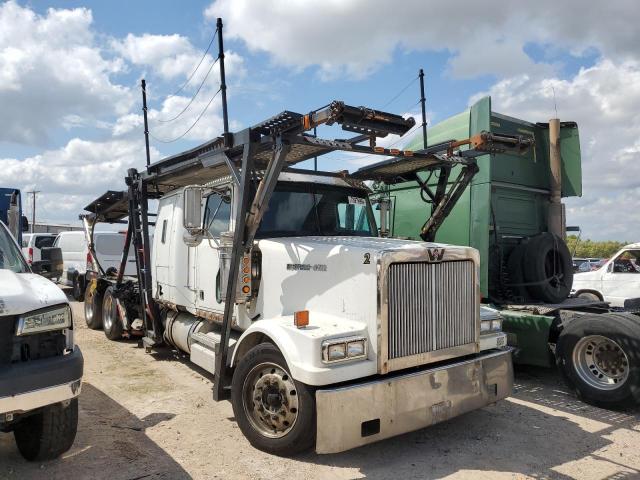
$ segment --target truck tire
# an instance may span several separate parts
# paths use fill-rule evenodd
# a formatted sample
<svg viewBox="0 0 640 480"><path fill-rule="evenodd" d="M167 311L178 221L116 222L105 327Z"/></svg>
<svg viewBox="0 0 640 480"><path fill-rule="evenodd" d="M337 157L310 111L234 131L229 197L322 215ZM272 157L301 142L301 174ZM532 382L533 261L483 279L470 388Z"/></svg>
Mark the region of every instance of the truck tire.
<svg viewBox="0 0 640 480"><path fill-rule="evenodd" d="M105 291L103 296L102 311L102 324L105 335L109 340L119 340L122 338L123 326L119 316L116 300L113 296L113 287L108 287Z"/></svg>
<svg viewBox="0 0 640 480"><path fill-rule="evenodd" d="M545 232L534 237L529 241L526 251L523 264L523 270L528 290L534 299L550 303L559 303L568 297L573 283L573 269L571 255L563 239L556 235Z"/></svg>
<svg viewBox="0 0 640 480"><path fill-rule="evenodd" d="M254 347L239 361L233 376L231 397L234 414L237 422L244 435L255 448L275 455L290 456L313 447L315 443L316 428L315 393L313 388L294 380L291 376L283 356L273 344L263 343Z"/></svg>
<svg viewBox="0 0 640 480"><path fill-rule="evenodd" d="M85 292L84 311L86 324L91 329L96 330L102 328L102 310L103 296L91 282L87 287Z"/></svg>
<svg viewBox="0 0 640 480"><path fill-rule="evenodd" d="M45 407L42 411L21 420L14 429L14 437L18 448L22 456L29 461L35 461L50 460L56 458L71 448L76 436L78 420L78 399L74 397L66 407L59 403Z"/></svg>
<svg viewBox="0 0 640 480"><path fill-rule="evenodd" d="M75 275L73 280L72 287L72 295L75 300L81 302L84 300L84 283L79 275Z"/></svg>
<svg viewBox="0 0 640 480"><path fill-rule="evenodd" d="M598 302L603 300L596 294L591 292L582 292L577 295L577 298L581 298L586 300Z"/></svg>
<svg viewBox="0 0 640 480"><path fill-rule="evenodd" d="M560 334L556 347L556 358L557 364L567 384L586 402L606 408L625 408L640 401L640 350L638 346L640 342L640 319L631 314L623 313L606 313L580 316L566 325Z"/></svg>

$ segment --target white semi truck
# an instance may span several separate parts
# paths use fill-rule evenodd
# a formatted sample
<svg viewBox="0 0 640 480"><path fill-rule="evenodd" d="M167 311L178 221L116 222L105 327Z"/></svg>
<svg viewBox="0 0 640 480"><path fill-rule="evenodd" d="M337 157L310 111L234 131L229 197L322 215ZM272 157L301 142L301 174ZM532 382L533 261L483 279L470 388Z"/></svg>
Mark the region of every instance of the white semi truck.
<svg viewBox="0 0 640 480"><path fill-rule="evenodd" d="M461 142L450 142L431 151L411 152L376 147L375 138L391 133L403 134L413 125L412 119L337 102L305 115L288 111L236 134L228 133L199 147L148 166L145 172L129 171L126 192L108 192L87 206L83 216L91 249L91 233L97 222L130 221L121 266L125 264L130 243L136 252L138 274L134 278L93 264L85 297L86 322L95 328L100 322L109 339L139 335L148 350L167 344L186 353L192 362L215 375L214 399L230 398L239 427L254 447L283 456L314 447L318 453L338 452L434 424L503 399L512 393L513 379L511 356L498 314L489 310L480 311L478 252L472 248L379 237L366 184L348 174L295 170L293 164L337 150L388 156L390 161L376 174L407 175L446 164L466 172L476 169L474 157L492 148L526 148L529 142L517 139L477 137L463 154L458 148ZM361 135L345 140L323 140L305 133L322 123L336 123ZM159 199L157 215L149 219L147 199ZM153 253L150 257L149 224L155 223ZM445 198L435 209L450 208Z"/></svg>

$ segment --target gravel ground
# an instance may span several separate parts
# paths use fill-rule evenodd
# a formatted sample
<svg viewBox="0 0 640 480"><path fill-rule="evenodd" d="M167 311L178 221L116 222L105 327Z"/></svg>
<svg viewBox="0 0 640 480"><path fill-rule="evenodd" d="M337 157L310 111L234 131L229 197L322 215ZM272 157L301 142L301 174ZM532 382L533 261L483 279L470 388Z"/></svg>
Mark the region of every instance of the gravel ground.
<svg viewBox="0 0 640 480"><path fill-rule="evenodd" d="M585 405L570 395L554 372L542 369L518 369L516 373L516 391L512 397L497 404L429 428L340 454L321 456L310 453L291 459L278 458L256 450L249 445L234 422L231 405L227 402L213 403L210 376L172 352L147 354L132 341L109 342L101 332L85 328L81 303L73 302L77 341L85 356L85 376L80 402L79 430L74 446L61 459L44 463L27 463L19 456L11 434L0 434L0 479L105 479L109 480L215 478L253 479L262 478L346 479L431 478L464 479L472 478L595 479L619 479L640 478L640 409L623 413L604 410Z"/></svg>

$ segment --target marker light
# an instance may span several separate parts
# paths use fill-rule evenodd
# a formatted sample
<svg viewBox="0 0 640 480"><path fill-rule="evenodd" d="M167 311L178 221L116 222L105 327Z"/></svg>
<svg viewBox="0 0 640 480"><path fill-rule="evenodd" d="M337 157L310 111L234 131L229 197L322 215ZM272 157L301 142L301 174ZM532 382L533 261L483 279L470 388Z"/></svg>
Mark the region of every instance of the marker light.
<svg viewBox="0 0 640 480"><path fill-rule="evenodd" d="M298 311L294 313L294 323L297 328L301 328L305 327L309 325L309 311L303 310L305 311Z"/></svg>

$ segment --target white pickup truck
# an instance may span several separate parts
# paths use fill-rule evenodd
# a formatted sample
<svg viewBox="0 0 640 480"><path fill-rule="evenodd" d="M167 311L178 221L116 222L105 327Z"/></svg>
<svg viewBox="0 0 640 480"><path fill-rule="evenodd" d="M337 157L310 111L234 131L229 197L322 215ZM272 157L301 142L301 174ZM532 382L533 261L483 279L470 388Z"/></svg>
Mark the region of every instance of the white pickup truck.
<svg viewBox="0 0 640 480"><path fill-rule="evenodd" d="M619 251L601 267L597 270L589 272L574 274L572 294L576 296L594 300L604 300L614 307L625 307L625 301L640 297L640 243L636 243L625 246Z"/></svg>
<svg viewBox="0 0 640 480"><path fill-rule="evenodd" d="M0 221L0 432L13 432L19 451L27 460L43 460L55 458L70 448L75 438L78 419L78 396L80 392L83 369L83 359L80 349L74 344L71 308L65 295L60 288L42 276L33 273L22 255L19 247L4 224Z"/></svg>

